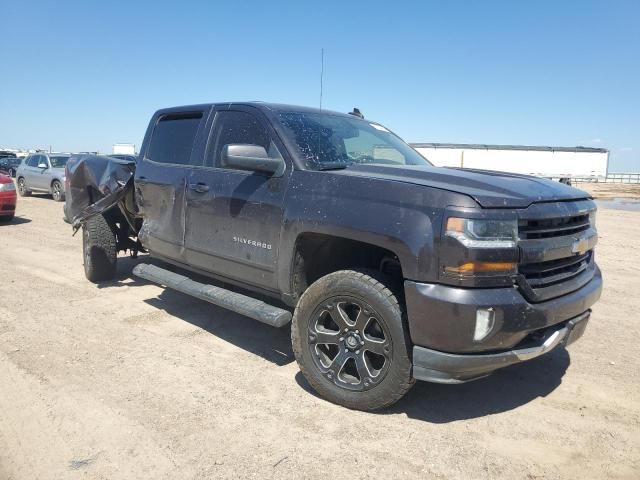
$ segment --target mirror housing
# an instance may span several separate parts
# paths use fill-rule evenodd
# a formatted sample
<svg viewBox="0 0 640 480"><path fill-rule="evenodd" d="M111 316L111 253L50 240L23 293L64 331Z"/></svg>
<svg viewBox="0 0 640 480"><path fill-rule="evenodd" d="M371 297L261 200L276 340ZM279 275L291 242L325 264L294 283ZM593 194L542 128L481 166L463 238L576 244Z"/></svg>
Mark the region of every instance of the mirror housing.
<svg viewBox="0 0 640 480"><path fill-rule="evenodd" d="M38 168L43 169L47 169L48 167L46 163L42 162L38 164Z"/></svg>
<svg viewBox="0 0 640 480"><path fill-rule="evenodd" d="M273 175L281 175L284 170L284 162L282 158L273 158L269 156L265 148L257 145L241 144L230 144L224 146L221 155L221 162L223 167L258 172Z"/></svg>

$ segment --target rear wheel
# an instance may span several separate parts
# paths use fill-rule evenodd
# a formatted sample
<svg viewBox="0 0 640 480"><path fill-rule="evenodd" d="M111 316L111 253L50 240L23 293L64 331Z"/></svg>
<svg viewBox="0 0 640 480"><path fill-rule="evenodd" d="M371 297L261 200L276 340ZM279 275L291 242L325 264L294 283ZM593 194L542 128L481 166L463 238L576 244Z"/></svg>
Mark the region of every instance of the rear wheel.
<svg viewBox="0 0 640 480"><path fill-rule="evenodd" d="M10 177L15 178L16 174L16 170L14 168L10 168L8 172L9 176L12 176Z"/></svg>
<svg viewBox="0 0 640 480"><path fill-rule="evenodd" d="M413 385L409 352L410 344L403 322L403 313L395 295L383 284L371 276L361 272L344 270L332 273L313 283L303 294L294 313L292 328L292 340L294 352L302 373L313 388L329 401L357 410L374 410L387 407L399 400Z"/></svg>
<svg viewBox="0 0 640 480"><path fill-rule="evenodd" d="M83 227L83 250L85 275L88 280L94 283L111 280L115 277L117 264L117 258L116 237L106 220L102 215L96 215L86 221Z"/></svg>
<svg viewBox="0 0 640 480"><path fill-rule="evenodd" d="M15 214L12 214L8 215L0 216L0 223L6 223L11 222L14 218Z"/></svg>
<svg viewBox="0 0 640 480"><path fill-rule="evenodd" d="M25 180L23 177L19 178L17 183L18 185L18 191L19 195L24 197L29 196L30 196L32 192L27 188Z"/></svg>
<svg viewBox="0 0 640 480"><path fill-rule="evenodd" d="M58 180L54 180L52 183L51 192L52 192L52 196L55 201L59 202L64 200L64 194L63 190L62 185Z"/></svg>

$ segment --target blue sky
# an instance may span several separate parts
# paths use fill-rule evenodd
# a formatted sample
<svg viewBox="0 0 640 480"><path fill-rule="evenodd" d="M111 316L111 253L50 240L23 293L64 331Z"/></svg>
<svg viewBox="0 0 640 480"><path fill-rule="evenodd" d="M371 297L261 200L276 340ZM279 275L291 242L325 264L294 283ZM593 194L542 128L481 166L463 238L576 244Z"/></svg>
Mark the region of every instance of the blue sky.
<svg viewBox="0 0 640 480"><path fill-rule="evenodd" d="M0 65L0 146L47 147L65 151L92 150L110 151L111 144L121 142L140 144L150 115L158 108L182 104L232 100L261 100L315 106L319 100L320 49L325 48L324 107L342 112L358 106L367 117L385 124L410 142L484 143L606 147L611 150L610 171L640 171L640 1L461 1L385 2L171 1L63 1L57 2L0 0Z"/></svg>

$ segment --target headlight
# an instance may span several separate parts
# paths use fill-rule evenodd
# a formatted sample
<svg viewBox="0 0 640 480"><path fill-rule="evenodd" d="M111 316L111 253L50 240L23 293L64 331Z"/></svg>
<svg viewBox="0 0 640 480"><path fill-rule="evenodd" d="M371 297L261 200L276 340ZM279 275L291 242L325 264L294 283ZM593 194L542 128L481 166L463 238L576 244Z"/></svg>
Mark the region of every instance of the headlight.
<svg viewBox="0 0 640 480"><path fill-rule="evenodd" d="M0 184L0 192L5 191L15 191L15 184L12 182L8 182L10 183L4 183Z"/></svg>
<svg viewBox="0 0 640 480"><path fill-rule="evenodd" d="M594 211L589 212L589 219L590 227L594 229L595 230L597 230L596 225L596 215L597 211L596 210L592 210Z"/></svg>
<svg viewBox="0 0 640 480"><path fill-rule="evenodd" d="M516 246L517 234L517 220L468 219L464 218L450 217L447 221L445 234L456 239L468 248L513 248Z"/></svg>

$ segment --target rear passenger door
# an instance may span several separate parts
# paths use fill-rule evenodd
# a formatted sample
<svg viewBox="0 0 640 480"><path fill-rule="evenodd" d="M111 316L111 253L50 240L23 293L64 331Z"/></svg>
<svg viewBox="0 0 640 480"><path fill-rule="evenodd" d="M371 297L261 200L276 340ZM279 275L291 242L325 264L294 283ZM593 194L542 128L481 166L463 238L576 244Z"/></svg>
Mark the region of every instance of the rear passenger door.
<svg viewBox="0 0 640 480"><path fill-rule="evenodd" d="M143 223L139 237L144 246L155 255L185 263L185 196L187 189L187 174L191 165L202 164L202 153L194 153L199 134L206 119L207 111L193 111L160 113L154 118L153 123L135 173L136 199L138 207L143 214Z"/></svg>
<svg viewBox="0 0 640 480"><path fill-rule="evenodd" d="M283 159L284 147L268 122L259 110L248 106L216 108L207 148L204 166L192 168L187 195L187 217L186 240L188 263L223 277L269 290L278 291L276 280L276 270L283 215L283 201L291 169L290 162L281 176L271 175L222 167L221 153L225 145L234 144L259 145L266 149L270 157Z"/></svg>

